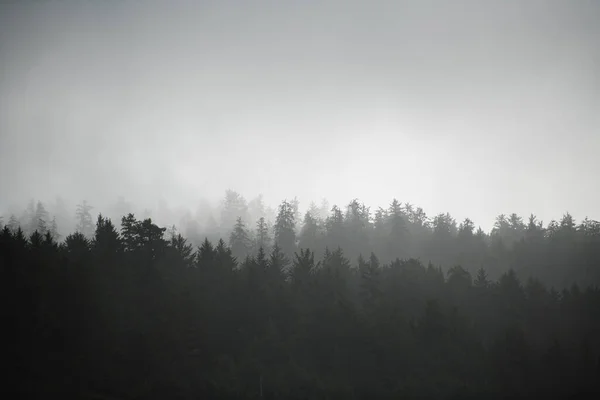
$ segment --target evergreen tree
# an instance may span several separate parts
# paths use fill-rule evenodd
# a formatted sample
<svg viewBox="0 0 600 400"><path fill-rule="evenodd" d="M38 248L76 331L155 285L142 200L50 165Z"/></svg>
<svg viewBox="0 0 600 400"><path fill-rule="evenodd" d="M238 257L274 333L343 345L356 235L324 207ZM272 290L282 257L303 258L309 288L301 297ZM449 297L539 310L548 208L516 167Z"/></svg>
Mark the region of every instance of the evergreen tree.
<svg viewBox="0 0 600 400"><path fill-rule="evenodd" d="M300 213L300 208L299 210L300 203L297 197L294 197L290 203L290 207L291 206L294 219L295 223L296 222L300 221L301 214Z"/></svg>
<svg viewBox="0 0 600 400"><path fill-rule="evenodd" d="M24 230L25 235L33 233L37 229L38 225L38 221L36 217L36 203L32 198L28 203L28 204L25 210L20 219L19 224Z"/></svg>
<svg viewBox="0 0 600 400"><path fill-rule="evenodd" d="M362 304L368 312L372 312L376 306L381 294L379 278L380 278L380 264L378 259L374 253L371 253L369 261L365 261L362 256L359 256L358 263L358 268L360 275L360 283Z"/></svg>
<svg viewBox="0 0 600 400"><path fill-rule="evenodd" d="M255 253L261 248L266 252L270 251L271 243L271 239L269 233L269 227L264 217L261 217L257 222L256 226L255 241Z"/></svg>
<svg viewBox="0 0 600 400"><path fill-rule="evenodd" d="M85 236L89 238L93 235L94 231L94 227L91 213L90 212L93 208L85 200L77 206L76 213L76 221L77 219L76 231L81 232Z"/></svg>
<svg viewBox="0 0 600 400"><path fill-rule="evenodd" d="M368 252L370 248L369 237L371 227L370 214L370 209L363 204L359 203L357 199L353 199L348 205L344 221L346 236L346 247L353 252L352 255L364 252Z"/></svg>
<svg viewBox="0 0 600 400"><path fill-rule="evenodd" d="M321 201L319 216L322 220L326 220L329 216L329 215L331 208L329 203L327 199L323 198Z"/></svg>
<svg viewBox="0 0 600 400"><path fill-rule="evenodd" d="M334 205L331 210L330 215L327 217L325 225L326 235L326 246L330 248L336 248L338 247L347 248L346 243L345 231L344 222L344 217L343 213L340 208L336 205Z"/></svg>
<svg viewBox="0 0 600 400"><path fill-rule="evenodd" d="M217 244L215 248L215 260L217 265L222 269L227 272L231 272L236 269L237 265L237 258L233 254L232 249L226 245L224 241L220 239Z"/></svg>
<svg viewBox="0 0 600 400"><path fill-rule="evenodd" d="M313 201L309 203L309 206L307 211L315 220L319 221L324 219L324 215L321 215L321 210L319 206Z"/></svg>
<svg viewBox="0 0 600 400"><path fill-rule="evenodd" d="M474 282L473 282L475 287L482 288L486 288L488 287L490 283L488 280L487 274L484 268L482 267L478 269L476 277Z"/></svg>
<svg viewBox="0 0 600 400"><path fill-rule="evenodd" d="M300 249L300 254L296 253L290 274L292 284L296 287L302 287L306 288L311 282L311 276L320 268L320 262L315 262L314 253L307 249Z"/></svg>
<svg viewBox="0 0 600 400"><path fill-rule="evenodd" d="M48 213L41 201L38 201L36 206L35 211L33 218L31 222L31 226L33 230L37 230L40 234L44 235L48 229L48 220L49 218Z"/></svg>
<svg viewBox="0 0 600 400"><path fill-rule="evenodd" d="M513 213L509 216L508 221L509 227L511 231L511 240L514 242L519 241L524 235L526 227L524 225L522 217L519 216L515 213Z"/></svg>
<svg viewBox="0 0 600 400"><path fill-rule="evenodd" d="M17 218L14 214L11 214L7 225L9 229L13 232L16 232L20 225Z"/></svg>
<svg viewBox="0 0 600 400"><path fill-rule="evenodd" d="M309 249L313 251L317 251L318 247L319 237L319 228L317 220L308 212L304 216L304 221L299 237L299 248Z"/></svg>
<svg viewBox="0 0 600 400"><path fill-rule="evenodd" d="M172 248L177 256L180 264L185 267L189 267L193 266L194 260L194 253L193 246L187 243L187 241L181 234L177 234L171 236L169 243L170 248Z"/></svg>
<svg viewBox="0 0 600 400"><path fill-rule="evenodd" d="M294 210L291 204L284 200L280 206L276 221L274 228L275 239L275 243L279 246L281 250L287 257L291 257L294 253L296 248L296 242L295 223Z"/></svg>
<svg viewBox="0 0 600 400"><path fill-rule="evenodd" d="M80 232L75 232L67 236L65 240L65 244L68 257L71 261L77 263L81 263L89 257L90 251L90 241Z"/></svg>
<svg viewBox="0 0 600 400"><path fill-rule="evenodd" d="M279 283L283 281L285 277L286 271L289 264L289 260L281 250L279 246L275 244L269 257L268 266L268 271L267 275L268 279L272 282Z"/></svg>
<svg viewBox="0 0 600 400"><path fill-rule="evenodd" d="M403 258L407 257L410 247L406 217L403 212L401 204L397 199L393 199L393 200L389 207L387 215L388 232L389 236L387 251L390 258Z"/></svg>
<svg viewBox="0 0 600 400"><path fill-rule="evenodd" d="M206 270L211 270L216 268L216 259L217 253L214 247L207 238L206 238L198 249L196 259L196 263L197 267Z"/></svg>
<svg viewBox="0 0 600 400"><path fill-rule="evenodd" d="M433 226L433 231L430 240L430 249L429 251L435 263L440 264L444 263L444 260L454 260L456 251L453 241L453 238L457 230L455 221L447 212L446 214L440 213L434 217L432 224Z"/></svg>
<svg viewBox="0 0 600 400"><path fill-rule="evenodd" d="M56 217L53 217L52 221L50 222L50 226L48 230L48 231L52 237L55 241L59 241L61 236L58 231L58 226L56 221Z"/></svg>
<svg viewBox="0 0 600 400"><path fill-rule="evenodd" d="M469 218L465 218L465 220L459 225L458 234L459 238L463 240L467 240L473 237L474 233L474 223Z"/></svg>
<svg viewBox="0 0 600 400"><path fill-rule="evenodd" d="M150 260L155 260L165 253L167 246L167 242L164 238L164 233L167 229L153 224L151 219L146 219L142 221L138 221L133 214L129 214L122 218L121 226L122 224L121 235L126 251L131 252L139 251L144 253Z"/></svg>
<svg viewBox="0 0 600 400"><path fill-rule="evenodd" d="M242 217L238 217L235 225L230 235L229 242L232 252L233 256L237 259L244 259L249 253L251 246L251 241L247 230L241 218Z"/></svg>
<svg viewBox="0 0 600 400"><path fill-rule="evenodd" d="M110 219L99 214L97 219L95 232L92 244L94 251L97 255L102 257L119 253L123 250L123 243L117 230ZM135 247L130 238L129 248Z"/></svg>
<svg viewBox="0 0 600 400"><path fill-rule="evenodd" d="M138 222L134 215L135 214L130 213L121 219L121 235L123 242L124 250L130 252L134 251L141 246L140 239L138 233Z"/></svg>
<svg viewBox="0 0 600 400"><path fill-rule="evenodd" d="M221 214L221 227L223 227L223 233L229 234L230 230L235 224L238 218L242 218L242 220L247 220L249 219L247 202L241 194L232 190L226 190L225 197L222 203Z"/></svg>

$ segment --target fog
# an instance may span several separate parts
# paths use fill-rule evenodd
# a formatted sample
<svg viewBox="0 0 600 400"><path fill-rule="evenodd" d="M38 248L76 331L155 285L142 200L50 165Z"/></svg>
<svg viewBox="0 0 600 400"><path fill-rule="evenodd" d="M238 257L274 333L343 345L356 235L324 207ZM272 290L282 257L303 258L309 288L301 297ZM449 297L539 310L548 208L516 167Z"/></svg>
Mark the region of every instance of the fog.
<svg viewBox="0 0 600 400"><path fill-rule="evenodd" d="M600 8L600 0L414 0L335 0L25 1L0 1L0 277L0 316L11 335L3 360L12 373L8 390L20 398L139 399L446 399L555 398L600 399Z"/></svg>
<svg viewBox="0 0 600 400"><path fill-rule="evenodd" d="M322 198L344 206L355 196L371 206L385 206L394 198L421 206L431 215L447 211L460 221L466 216L488 229L498 213L536 214L546 222L569 211L577 217L599 218L600 124L600 3L592 1L473 1L365 2L337 1L82 2L78 1L4 2L0 7L0 209L26 204L31 198L50 200L60 195L74 203L86 199L100 210L121 196L142 207L155 208L160 200L195 209L202 198L215 202L231 187L250 199L261 193L273 208L284 198L298 197L303 207Z"/></svg>

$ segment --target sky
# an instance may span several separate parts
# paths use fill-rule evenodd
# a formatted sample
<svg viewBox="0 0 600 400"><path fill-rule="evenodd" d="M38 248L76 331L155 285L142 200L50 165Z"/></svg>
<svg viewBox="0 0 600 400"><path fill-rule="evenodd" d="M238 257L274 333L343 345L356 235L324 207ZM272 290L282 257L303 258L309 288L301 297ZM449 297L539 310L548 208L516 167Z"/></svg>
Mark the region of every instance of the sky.
<svg viewBox="0 0 600 400"><path fill-rule="evenodd" d="M343 206L355 197L374 207L388 205L393 198L423 207L429 215L448 211L458 220L468 217L488 229L498 213L536 214L546 222L568 211L577 218L600 218L600 2L589 0L557 1L460 1L322 1L64 1L4 1L0 6L0 207L34 198L51 199L58 195L72 199L84 199L101 206L121 196L150 206L164 198L169 204L196 207L200 198L216 200L230 187L251 198L261 192L270 205L297 196L304 205L324 198Z"/></svg>

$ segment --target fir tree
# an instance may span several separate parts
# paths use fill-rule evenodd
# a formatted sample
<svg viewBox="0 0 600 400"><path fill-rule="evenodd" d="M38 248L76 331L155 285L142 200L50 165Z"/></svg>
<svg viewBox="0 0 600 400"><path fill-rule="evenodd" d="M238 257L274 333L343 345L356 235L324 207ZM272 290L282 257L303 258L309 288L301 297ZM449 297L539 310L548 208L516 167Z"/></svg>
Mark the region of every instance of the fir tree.
<svg viewBox="0 0 600 400"><path fill-rule="evenodd" d="M256 224L255 243L254 247L256 252L261 248L266 252L270 252L271 242L271 238L269 234L269 227L264 217L261 217Z"/></svg>
<svg viewBox="0 0 600 400"><path fill-rule="evenodd" d="M296 225L295 221L294 210L291 204L287 201L283 201L279 208L279 212L277 216L274 228L275 238L275 243L280 247L282 251L287 257L291 257L294 253L296 248L296 236L295 229Z"/></svg>
<svg viewBox="0 0 600 400"><path fill-rule="evenodd" d="M249 237L249 234L244 223L243 222L241 217L238 217L235 225L230 235L229 239L229 243L233 256L237 259L242 259L246 257L249 253L251 245L251 241Z"/></svg>
<svg viewBox="0 0 600 400"><path fill-rule="evenodd" d="M76 231L82 233L85 237L89 238L93 235L94 231L94 227L91 213L90 212L93 208L85 200L77 206L76 213L76 222L77 220Z"/></svg>

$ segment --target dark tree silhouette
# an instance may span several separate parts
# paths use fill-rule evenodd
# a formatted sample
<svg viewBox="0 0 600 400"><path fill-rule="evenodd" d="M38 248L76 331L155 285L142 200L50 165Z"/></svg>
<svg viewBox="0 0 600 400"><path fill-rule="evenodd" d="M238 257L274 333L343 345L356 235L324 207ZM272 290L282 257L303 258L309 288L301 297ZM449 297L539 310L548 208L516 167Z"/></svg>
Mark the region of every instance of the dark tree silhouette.
<svg viewBox="0 0 600 400"><path fill-rule="evenodd" d="M139 221L131 212L122 217L120 231L101 213L89 235L80 227L60 241L52 228L23 230L15 217L0 229L0 270L2 274L3 318L15 339L7 343L5 363L19 378L8 382L20 397L35 398L52 395L64 398L355 398L359 399L396 398L597 398L600 394L600 223L589 219L578 222L569 214L545 226L532 215L525 223L518 215L499 216L490 235L484 232L468 218L457 224L449 214L439 214L429 221L421 208L395 201L372 215L368 207L354 199L344 211L335 206L324 220L313 204L296 236L295 205L282 202L274 226L274 240L271 244L265 217L259 217L253 243L239 215L227 245L223 239L190 241L174 229L166 240L165 230L148 218ZM230 193L231 212L226 212L228 218L243 209L244 201ZM29 205L30 218L21 220L30 229L38 208Z"/></svg>

